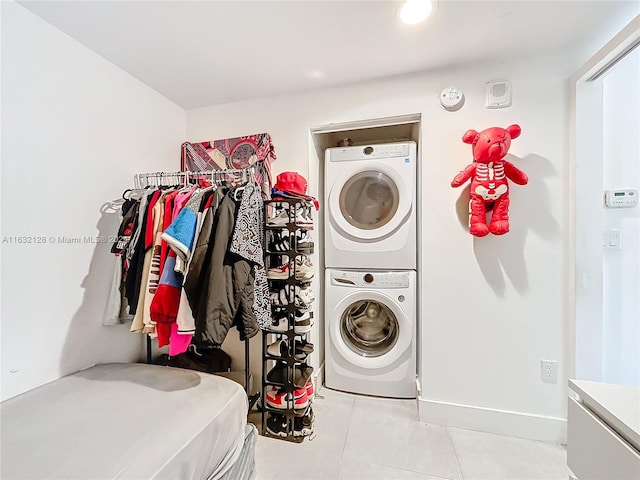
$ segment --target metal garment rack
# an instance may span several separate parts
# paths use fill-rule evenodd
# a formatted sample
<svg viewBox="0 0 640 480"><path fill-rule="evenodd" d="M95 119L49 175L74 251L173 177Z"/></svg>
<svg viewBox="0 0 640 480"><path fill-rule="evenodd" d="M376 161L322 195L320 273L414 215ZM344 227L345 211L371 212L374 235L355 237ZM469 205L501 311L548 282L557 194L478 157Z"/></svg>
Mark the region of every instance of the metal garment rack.
<svg viewBox="0 0 640 480"><path fill-rule="evenodd" d="M230 183L245 184L258 173L264 174L264 167L260 160L256 165L241 169L233 169L198 171L157 172L139 173L135 175L134 180L135 188L139 189L156 186L156 187L165 186L198 184L201 179L216 185ZM249 413L260 397L262 393L259 391L252 395L250 393L250 363L249 338L244 338L244 358L245 362L244 369L244 388L249 400ZM146 363L152 363L152 350L151 337L146 335Z"/></svg>
<svg viewBox="0 0 640 480"><path fill-rule="evenodd" d="M135 174L134 181L135 188L139 189L154 186L187 185L195 183L202 179L207 180L212 184L230 183L235 181L241 183L247 183L251 177L258 173L255 165L247 168L241 169L210 170L202 171L153 172Z"/></svg>

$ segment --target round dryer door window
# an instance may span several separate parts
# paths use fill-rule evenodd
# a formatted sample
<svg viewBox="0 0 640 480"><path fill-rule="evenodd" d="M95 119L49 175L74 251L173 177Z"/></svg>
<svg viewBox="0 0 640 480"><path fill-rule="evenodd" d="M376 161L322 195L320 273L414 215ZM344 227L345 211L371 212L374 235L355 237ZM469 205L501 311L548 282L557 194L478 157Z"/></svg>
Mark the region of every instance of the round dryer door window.
<svg viewBox="0 0 640 480"><path fill-rule="evenodd" d="M400 197L397 185L390 177L379 171L364 171L358 173L346 181L340 192L339 204L342 216L354 227L365 230L372 230L381 228L394 218L398 209Z"/></svg>
<svg viewBox="0 0 640 480"><path fill-rule="evenodd" d="M379 357L389 352L397 343L399 332L399 324L395 314L385 305L377 301L365 299L354 302L345 309L341 319L341 335L344 342L353 352L364 357Z"/></svg>

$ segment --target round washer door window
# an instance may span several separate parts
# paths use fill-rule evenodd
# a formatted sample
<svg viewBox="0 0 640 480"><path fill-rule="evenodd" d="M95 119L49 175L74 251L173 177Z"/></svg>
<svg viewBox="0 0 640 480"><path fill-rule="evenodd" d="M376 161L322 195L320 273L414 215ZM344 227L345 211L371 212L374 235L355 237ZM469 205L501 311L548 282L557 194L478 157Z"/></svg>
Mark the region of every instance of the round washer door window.
<svg viewBox="0 0 640 480"><path fill-rule="evenodd" d="M374 300L364 299L350 304L344 311L341 317L341 335L344 342L353 352L363 357L379 357L389 352L397 343L399 332L399 324L396 315L384 304Z"/></svg>
<svg viewBox="0 0 640 480"><path fill-rule="evenodd" d="M365 230L372 230L377 229L385 225L394 218L399 206L399 190L394 181L384 173L379 171L361 171L346 181L340 192L339 203L341 214L349 224L357 228Z"/></svg>

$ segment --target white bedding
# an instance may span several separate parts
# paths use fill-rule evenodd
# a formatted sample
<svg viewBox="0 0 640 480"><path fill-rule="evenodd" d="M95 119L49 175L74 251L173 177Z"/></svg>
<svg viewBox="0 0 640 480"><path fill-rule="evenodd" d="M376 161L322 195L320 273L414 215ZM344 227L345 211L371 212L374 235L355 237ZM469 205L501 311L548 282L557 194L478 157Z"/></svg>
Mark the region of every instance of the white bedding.
<svg viewBox="0 0 640 480"><path fill-rule="evenodd" d="M228 379L199 372L145 364L104 364L70 375L1 403L1 443L2 451L1 478L7 479L45 478L52 479L217 479L227 472L239 456L243 445L248 405L246 394L240 385Z"/></svg>

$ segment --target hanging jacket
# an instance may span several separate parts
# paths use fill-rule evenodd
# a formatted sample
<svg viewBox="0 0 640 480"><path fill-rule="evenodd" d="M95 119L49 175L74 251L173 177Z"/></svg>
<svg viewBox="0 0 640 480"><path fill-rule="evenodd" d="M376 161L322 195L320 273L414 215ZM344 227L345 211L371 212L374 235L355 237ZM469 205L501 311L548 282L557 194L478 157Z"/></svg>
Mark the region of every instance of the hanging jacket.
<svg viewBox="0 0 640 480"><path fill-rule="evenodd" d="M263 202L260 187L251 181L244 189L241 201L237 212L235 226L230 247L230 251L250 262L254 265L254 300L252 307L258 326L263 329L268 329L272 322L271 314L269 286L265 270L263 241L264 237L263 226Z"/></svg>
<svg viewBox="0 0 640 480"><path fill-rule="evenodd" d="M236 205L231 194L226 194L217 209L211 227L206 255L201 255L205 240L198 242L185 284L185 291L194 315L196 328L194 339L196 346L204 348L221 345L231 327L235 324L240 332L241 338L250 338L258 333L258 327L252 309L254 298L253 294L254 274L251 264L239 256L229 252L229 245L234 230ZM200 236L205 235L209 229L206 218Z"/></svg>

